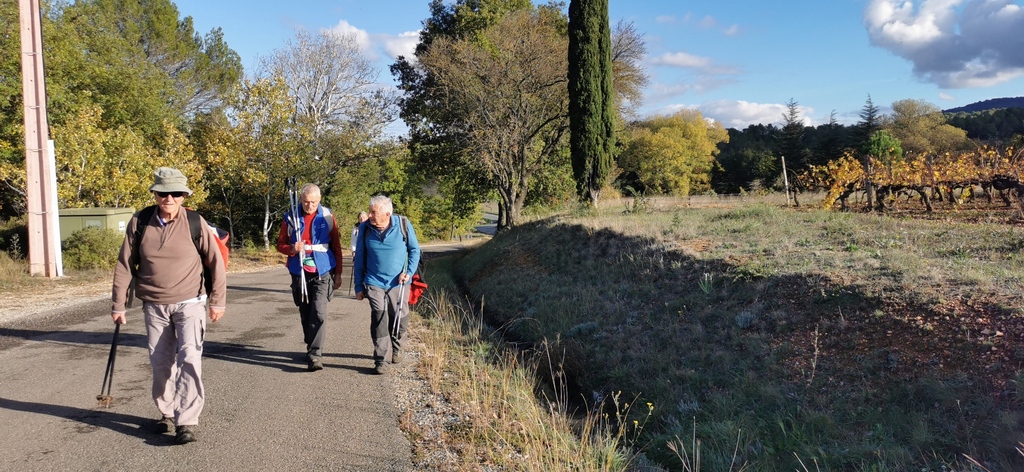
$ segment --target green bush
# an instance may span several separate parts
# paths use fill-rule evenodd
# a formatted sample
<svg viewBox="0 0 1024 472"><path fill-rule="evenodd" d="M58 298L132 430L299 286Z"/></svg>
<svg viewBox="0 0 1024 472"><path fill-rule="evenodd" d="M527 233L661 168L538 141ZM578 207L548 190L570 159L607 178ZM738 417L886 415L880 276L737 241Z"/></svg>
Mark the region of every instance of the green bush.
<svg viewBox="0 0 1024 472"><path fill-rule="evenodd" d="M17 260L24 259L27 255L28 243L28 236L27 221L23 218L16 218L0 222L0 250L8 254L12 259Z"/></svg>
<svg viewBox="0 0 1024 472"><path fill-rule="evenodd" d="M62 246L62 255L65 268L78 270L109 269L114 266L124 238L123 234L115 230L90 227L75 232L65 240Z"/></svg>

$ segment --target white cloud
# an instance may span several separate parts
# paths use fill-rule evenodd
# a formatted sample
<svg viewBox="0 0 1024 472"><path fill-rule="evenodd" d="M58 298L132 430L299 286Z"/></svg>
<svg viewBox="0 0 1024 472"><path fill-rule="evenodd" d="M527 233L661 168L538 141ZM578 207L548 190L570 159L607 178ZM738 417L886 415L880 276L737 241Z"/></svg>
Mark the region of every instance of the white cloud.
<svg viewBox="0 0 1024 472"><path fill-rule="evenodd" d="M663 66L686 69L690 69L696 72L715 75L728 75L738 73L738 70L732 67L717 64L710 58L694 55L681 51L679 52L665 53L649 60L650 64L654 66Z"/></svg>
<svg viewBox="0 0 1024 472"><path fill-rule="evenodd" d="M976 88L993 86L1024 75L1024 9L1013 0L870 0L864 12L864 21L871 43L910 61L917 77L945 88Z"/></svg>
<svg viewBox="0 0 1024 472"><path fill-rule="evenodd" d="M739 35L740 31L740 27L738 25L734 24L723 30L723 34L727 36L735 36Z"/></svg>
<svg viewBox="0 0 1024 472"><path fill-rule="evenodd" d="M420 31L410 31L401 33L397 36L385 35L379 35L384 49L389 57L396 60L399 56L403 56L409 60L415 60L414 52L419 41Z"/></svg>
<svg viewBox="0 0 1024 472"><path fill-rule="evenodd" d="M663 65L677 67L699 69L703 69L710 66L711 62L709 58L692 55L684 52L677 52L673 53L666 53L659 57L652 59L653 65Z"/></svg>
<svg viewBox="0 0 1024 472"><path fill-rule="evenodd" d="M939 95L940 100L947 101L956 101L956 97L952 95L945 92L940 92Z"/></svg>
<svg viewBox="0 0 1024 472"><path fill-rule="evenodd" d="M347 35L352 37L358 45L361 51L365 54L373 54L373 44L370 38L370 34L366 31L358 28L352 25L345 20L339 20L338 24L328 29L328 31L340 35Z"/></svg>
<svg viewBox="0 0 1024 472"><path fill-rule="evenodd" d="M666 15L660 15L655 18L655 22L661 24L671 24L676 22L676 18L674 16Z"/></svg>
<svg viewBox="0 0 1024 472"><path fill-rule="evenodd" d="M726 127L741 129L751 124L779 124L783 122L783 116L789 112L786 104L757 103L740 100L718 100L702 102L697 108L705 115L720 122ZM812 121L809 117L814 113L812 108L798 105L798 111L805 124L812 125Z"/></svg>
<svg viewBox="0 0 1024 472"><path fill-rule="evenodd" d="M414 50L419 41L419 31L407 31L397 35L378 33L371 33L352 25L345 20L339 20L338 24L332 27L328 31L340 35L347 35L355 41L361 51L368 59L376 61L384 58L395 60L399 56L403 56L415 62Z"/></svg>

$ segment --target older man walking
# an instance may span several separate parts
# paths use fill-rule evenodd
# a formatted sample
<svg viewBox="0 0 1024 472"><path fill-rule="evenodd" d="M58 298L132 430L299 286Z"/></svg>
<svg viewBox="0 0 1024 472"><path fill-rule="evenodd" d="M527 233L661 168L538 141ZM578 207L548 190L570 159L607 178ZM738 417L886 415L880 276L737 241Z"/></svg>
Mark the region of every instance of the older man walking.
<svg viewBox="0 0 1024 472"><path fill-rule="evenodd" d="M317 185L309 183L302 187L300 194L301 215L293 217L290 210L282 221L276 246L278 251L288 256L287 266L291 275L291 286L294 303L299 308L309 372L323 370L322 351L325 335L325 324L328 304L334 290L338 289L342 282L342 248L336 220L329 209L321 205L321 192ZM290 221L298 223L298 228L291 227Z"/></svg>
<svg viewBox="0 0 1024 472"><path fill-rule="evenodd" d="M211 321L216 322L224 315L226 303L226 264L218 247L216 237L202 217L182 207L184 198L192 194L185 176L177 169L161 167L154 172L155 182L150 188L157 204L140 211L130 219L115 268L112 291L112 318L115 324L125 324L129 291L134 282L136 296L142 301L149 356L153 373L152 396L161 417L155 425L159 433L174 432L177 443L182 444L196 441L194 429L205 404L205 392L202 381L202 357L207 301ZM204 266L212 280L209 293L204 282Z"/></svg>
<svg viewBox="0 0 1024 472"><path fill-rule="evenodd" d="M353 272L357 300L368 298L371 310L370 332L373 348L374 372L381 375L386 372L386 360L390 350L392 364L401 362L408 326L408 285L420 262L420 250L414 229L407 218L393 214L393 203L387 196L375 196L369 200L369 219L360 226L353 266Z"/></svg>

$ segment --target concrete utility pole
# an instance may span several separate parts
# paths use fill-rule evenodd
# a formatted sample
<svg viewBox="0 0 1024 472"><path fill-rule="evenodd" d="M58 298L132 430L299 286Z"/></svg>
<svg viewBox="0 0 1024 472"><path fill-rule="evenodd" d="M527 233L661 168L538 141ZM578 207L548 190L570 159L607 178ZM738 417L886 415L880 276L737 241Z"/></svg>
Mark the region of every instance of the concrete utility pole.
<svg viewBox="0 0 1024 472"><path fill-rule="evenodd" d="M48 130L41 31L41 14L39 0L19 0L20 33L22 52L21 61L22 65L26 166L26 191L28 226L28 242L30 273L33 277L41 275L52 278L60 276L58 211L55 197L56 183L52 153L48 151Z"/></svg>

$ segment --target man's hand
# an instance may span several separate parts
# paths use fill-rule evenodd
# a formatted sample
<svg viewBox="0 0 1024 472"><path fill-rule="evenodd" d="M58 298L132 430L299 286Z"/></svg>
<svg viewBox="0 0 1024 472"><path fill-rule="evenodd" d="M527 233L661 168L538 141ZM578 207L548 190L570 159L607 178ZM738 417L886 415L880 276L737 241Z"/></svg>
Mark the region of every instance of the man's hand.
<svg viewBox="0 0 1024 472"><path fill-rule="evenodd" d="M408 274L403 272L400 276L399 279L399 283L402 285L406 284L411 278Z"/></svg>
<svg viewBox="0 0 1024 472"><path fill-rule="evenodd" d="M356 293L356 300L359 301L363 300L365 297L365 292L363 291L361 291Z"/></svg>
<svg viewBox="0 0 1024 472"><path fill-rule="evenodd" d="M112 312L111 317L112 315L113 322L116 324L122 324L120 325L126 324L126 320L125 313L123 312Z"/></svg>
<svg viewBox="0 0 1024 472"><path fill-rule="evenodd" d="M334 275L333 280L333 289L335 290L339 290L342 285L342 282L343 278L341 273L339 272L340 273Z"/></svg>
<svg viewBox="0 0 1024 472"><path fill-rule="evenodd" d="M293 246L293 255L301 254L304 250L304 241L302 240L298 240L300 241L295 242Z"/></svg>
<svg viewBox="0 0 1024 472"><path fill-rule="evenodd" d="M212 308L211 306L209 315L211 322L215 323L221 319L225 312L225 309L221 308Z"/></svg>

